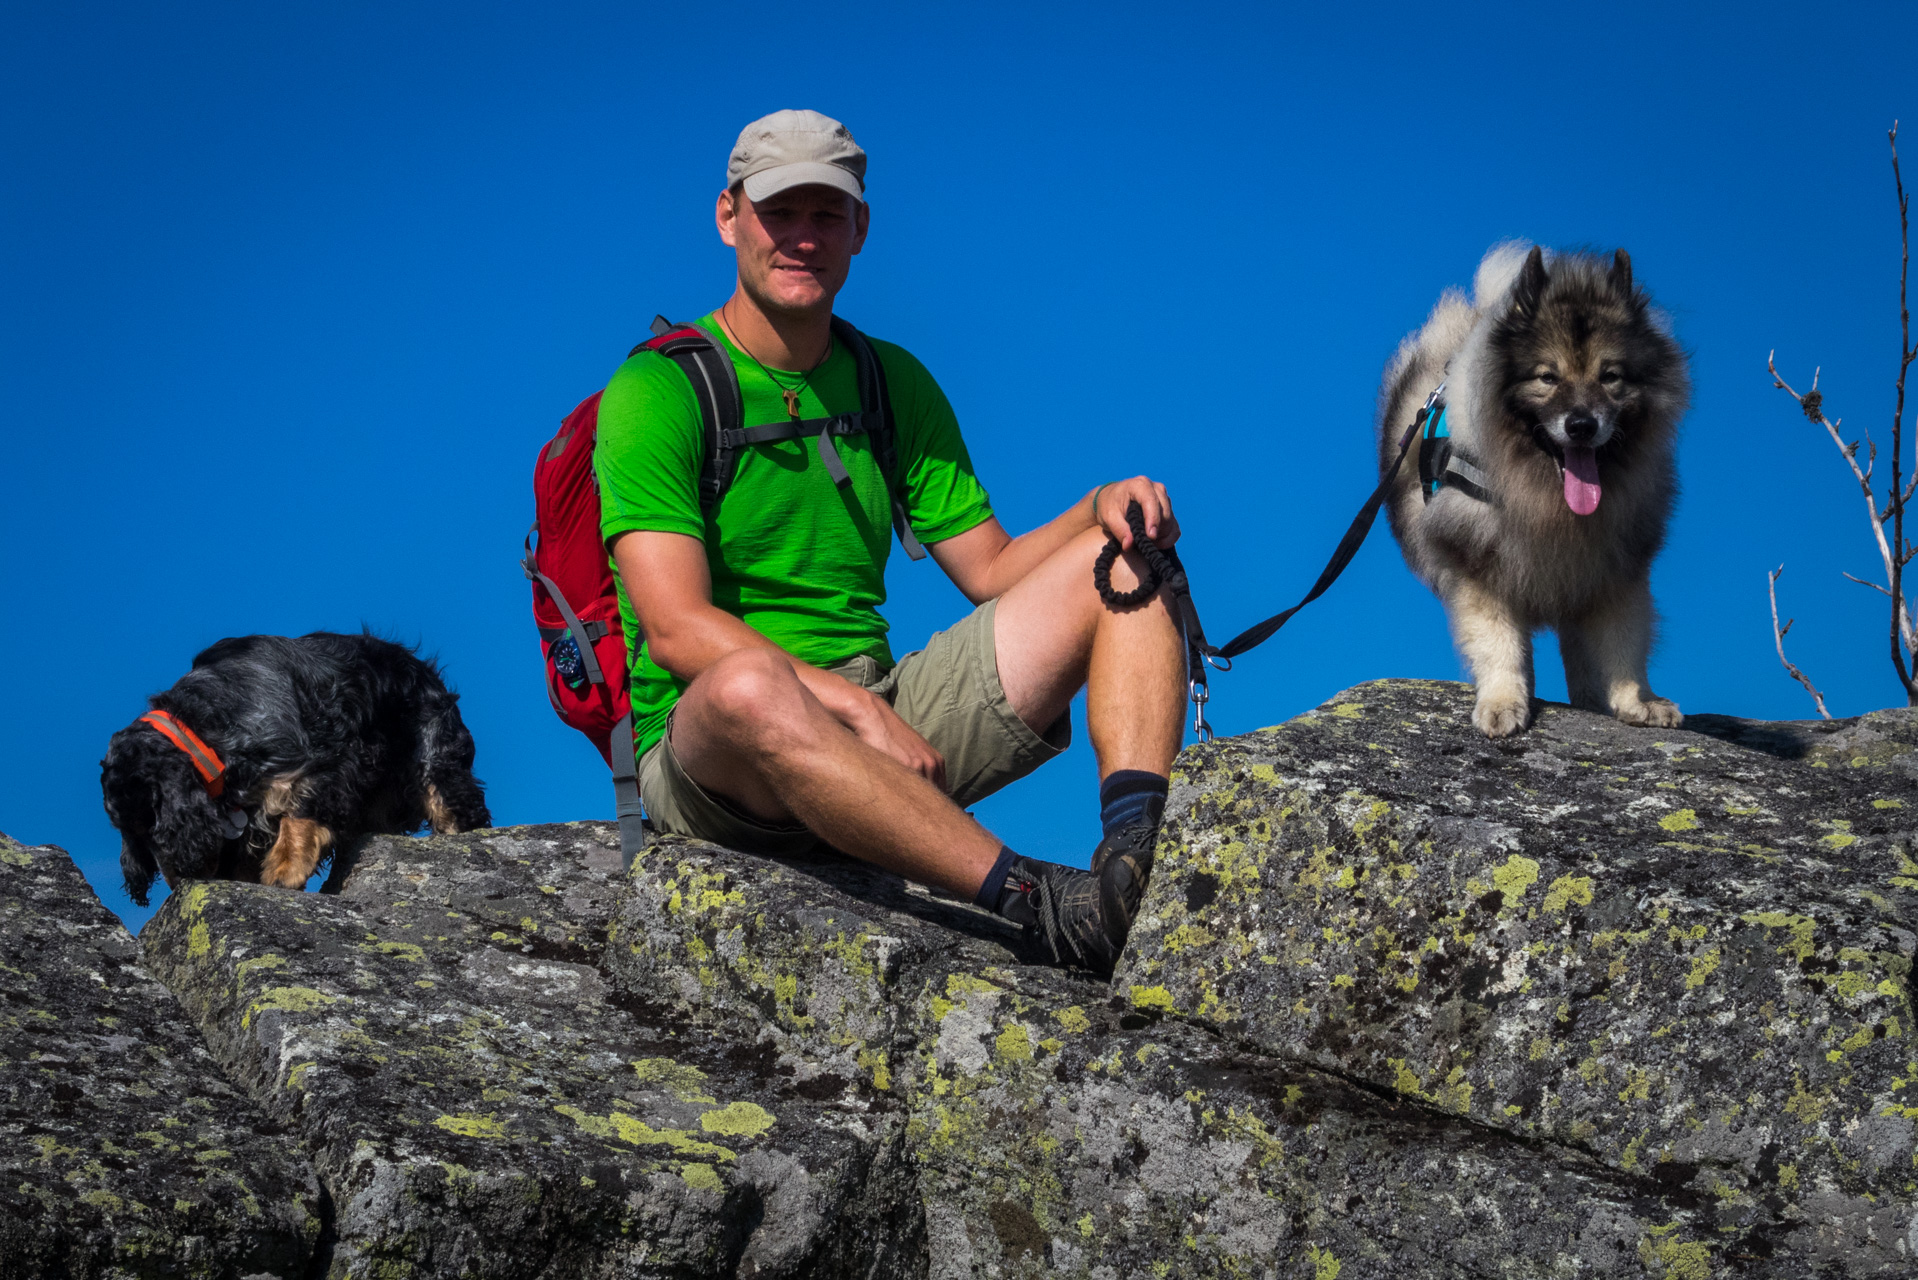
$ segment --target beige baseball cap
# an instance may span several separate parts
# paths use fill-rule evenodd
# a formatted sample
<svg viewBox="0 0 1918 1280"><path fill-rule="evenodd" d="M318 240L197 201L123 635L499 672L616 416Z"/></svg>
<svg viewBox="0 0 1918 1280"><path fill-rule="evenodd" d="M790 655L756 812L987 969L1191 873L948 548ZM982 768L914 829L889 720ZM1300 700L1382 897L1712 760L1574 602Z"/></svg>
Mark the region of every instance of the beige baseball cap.
<svg viewBox="0 0 1918 1280"><path fill-rule="evenodd" d="M788 109L775 112L748 124L741 132L728 162L727 188L744 181L746 197L756 202L794 186L817 184L835 187L863 201L867 157L843 124L816 111Z"/></svg>

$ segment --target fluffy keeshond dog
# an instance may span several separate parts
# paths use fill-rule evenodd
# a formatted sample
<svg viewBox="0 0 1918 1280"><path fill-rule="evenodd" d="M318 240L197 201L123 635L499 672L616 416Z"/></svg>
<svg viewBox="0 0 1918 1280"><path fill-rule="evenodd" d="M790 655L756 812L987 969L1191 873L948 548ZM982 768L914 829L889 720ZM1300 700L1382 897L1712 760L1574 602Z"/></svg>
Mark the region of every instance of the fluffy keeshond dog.
<svg viewBox="0 0 1918 1280"><path fill-rule="evenodd" d="M1476 683L1475 725L1491 738L1512 735L1528 725L1534 684L1532 633L1546 627L1558 634L1572 704L1639 726L1672 727L1683 719L1676 704L1653 693L1646 681L1655 617L1648 576L1677 493L1673 442L1689 393L1686 357L1634 275L1624 249L1607 258L1516 244L1495 246L1478 269L1471 301L1454 289L1443 294L1424 326L1404 341L1386 369L1380 396L1379 444L1382 476L1397 457L1400 439L1436 389L1444 390L1388 495L1389 519L1409 566L1443 599L1454 639Z"/></svg>

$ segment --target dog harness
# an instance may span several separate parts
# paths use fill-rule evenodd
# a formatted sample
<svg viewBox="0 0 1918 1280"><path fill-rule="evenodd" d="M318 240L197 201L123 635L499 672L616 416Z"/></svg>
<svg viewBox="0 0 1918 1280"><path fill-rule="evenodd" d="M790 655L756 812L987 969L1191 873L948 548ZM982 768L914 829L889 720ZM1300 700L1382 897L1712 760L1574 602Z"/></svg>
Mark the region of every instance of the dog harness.
<svg viewBox="0 0 1918 1280"><path fill-rule="evenodd" d="M1430 403L1430 410L1425 416L1419 451L1419 472L1424 501L1429 503L1441 487L1451 487L1476 500L1489 503L1493 501L1484 473L1472 458L1456 445L1450 435L1445 401L1438 399Z"/></svg>
<svg viewBox="0 0 1918 1280"><path fill-rule="evenodd" d="M170 713L163 710L155 710L142 715L139 720L151 726L186 755L201 778L210 796L219 798L224 790L226 766L215 752L187 726Z"/></svg>

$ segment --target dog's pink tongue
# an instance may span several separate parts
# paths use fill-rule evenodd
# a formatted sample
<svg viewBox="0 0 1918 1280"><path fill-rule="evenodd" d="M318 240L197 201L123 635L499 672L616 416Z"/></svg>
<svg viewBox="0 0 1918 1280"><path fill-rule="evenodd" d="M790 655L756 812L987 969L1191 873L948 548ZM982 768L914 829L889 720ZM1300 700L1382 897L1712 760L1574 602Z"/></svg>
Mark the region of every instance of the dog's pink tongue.
<svg viewBox="0 0 1918 1280"><path fill-rule="evenodd" d="M1563 483L1565 502L1578 515L1590 515L1598 508L1601 496L1601 487L1594 448L1567 445L1564 449Z"/></svg>

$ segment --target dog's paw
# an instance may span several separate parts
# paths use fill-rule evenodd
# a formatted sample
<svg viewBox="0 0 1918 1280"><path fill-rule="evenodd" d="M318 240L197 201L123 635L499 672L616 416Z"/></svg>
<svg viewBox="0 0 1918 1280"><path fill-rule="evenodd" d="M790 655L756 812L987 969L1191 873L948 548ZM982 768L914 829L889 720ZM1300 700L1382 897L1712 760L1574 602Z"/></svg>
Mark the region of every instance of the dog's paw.
<svg viewBox="0 0 1918 1280"><path fill-rule="evenodd" d="M303 890L309 877L300 874L299 869L289 863L275 866L270 860L261 872L261 883L269 886L298 891Z"/></svg>
<svg viewBox="0 0 1918 1280"><path fill-rule="evenodd" d="M1481 696L1474 706L1473 724L1489 738L1503 738L1518 733L1526 727L1529 717L1529 698L1498 698Z"/></svg>
<svg viewBox="0 0 1918 1280"><path fill-rule="evenodd" d="M1655 696L1647 699L1622 702L1615 706L1613 714L1621 722L1633 726L1653 728L1677 728L1683 723L1683 717L1678 705L1667 699Z"/></svg>

